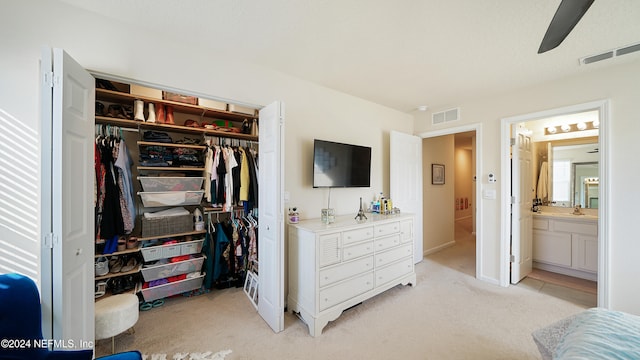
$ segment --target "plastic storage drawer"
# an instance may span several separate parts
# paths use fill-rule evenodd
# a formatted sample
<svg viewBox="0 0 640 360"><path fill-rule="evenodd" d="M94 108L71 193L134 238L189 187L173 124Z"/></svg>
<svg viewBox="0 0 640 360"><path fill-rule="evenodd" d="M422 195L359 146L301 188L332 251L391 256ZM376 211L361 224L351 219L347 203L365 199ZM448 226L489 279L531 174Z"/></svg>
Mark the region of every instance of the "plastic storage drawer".
<svg viewBox="0 0 640 360"><path fill-rule="evenodd" d="M201 190L204 179L204 177L141 177L137 177L141 184L144 192L156 192L179 191L196 191Z"/></svg>
<svg viewBox="0 0 640 360"><path fill-rule="evenodd" d="M185 260L178 262L152 266L143 267L141 271L144 279L147 282L159 279L200 271L203 265L204 257L200 255L191 259Z"/></svg>
<svg viewBox="0 0 640 360"><path fill-rule="evenodd" d="M141 248L142 255L145 262L147 262L170 257L182 255L187 255L199 253L201 252L204 239L185 242L168 244L169 245L162 245L146 247Z"/></svg>
<svg viewBox="0 0 640 360"><path fill-rule="evenodd" d="M203 190L199 191L179 191L157 192L141 192L137 193L141 196L142 202L144 207L157 207L172 206L195 205L199 205L204 194Z"/></svg>
<svg viewBox="0 0 640 360"><path fill-rule="evenodd" d="M196 289L199 289L202 285L205 274L201 274L199 277L191 278L152 287L140 290L145 301L149 302L158 299L165 298L170 296L179 294Z"/></svg>

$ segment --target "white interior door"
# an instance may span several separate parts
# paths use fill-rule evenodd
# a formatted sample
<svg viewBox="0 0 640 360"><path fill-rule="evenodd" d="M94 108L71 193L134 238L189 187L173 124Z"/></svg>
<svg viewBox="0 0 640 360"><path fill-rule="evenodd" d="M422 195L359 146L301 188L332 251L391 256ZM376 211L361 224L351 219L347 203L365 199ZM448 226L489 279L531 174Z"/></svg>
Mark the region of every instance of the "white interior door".
<svg viewBox="0 0 640 360"><path fill-rule="evenodd" d="M45 316L51 323L51 339L72 340L77 348L89 348L89 342L94 340L94 270L93 261L94 245L93 190L94 186L93 165L93 147L95 92L94 78L61 49L53 49L52 56L49 48L42 52L43 87L49 88L50 98L42 101L44 114L49 113L51 117L42 121L42 186L42 202L51 208L43 209L42 222L43 255L49 253L49 259L43 259L43 291L51 292L43 295L43 311L51 311ZM46 73L46 62L52 61L52 72Z"/></svg>
<svg viewBox="0 0 640 360"><path fill-rule="evenodd" d="M260 144L259 155L259 230L258 234L259 286L258 312L275 332L284 331L284 201L283 197L284 183L284 135L284 104L275 102L260 110L259 117L259 140Z"/></svg>
<svg viewBox="0 0 640 360"><path fill-rule="evenodd" d="M512 147L512 218L511 245L511 283L516 284L532 271L532 201L535 195L535 190L533 186L532 171L533 167L532 160L532 144L531 139L526 130L516 125L513 125L515 134L515 143Z"/></svg>
<svg viewBox="0 0 640 360"><path fill-rule="evenodd" d="M418 264L423 258L422 185L422 139L416 136L410 135L395 131L391 131L390 138L390 196L394 205L401 209L401 211L415 214L414 223L414 262Z"/></svg>

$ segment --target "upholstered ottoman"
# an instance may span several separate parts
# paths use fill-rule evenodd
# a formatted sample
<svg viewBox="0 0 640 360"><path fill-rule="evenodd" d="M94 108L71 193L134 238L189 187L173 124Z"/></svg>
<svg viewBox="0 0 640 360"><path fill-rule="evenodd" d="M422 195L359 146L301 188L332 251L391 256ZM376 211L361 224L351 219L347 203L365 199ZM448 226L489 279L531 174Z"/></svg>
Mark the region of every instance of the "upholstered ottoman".
<svg viewBox="0 0 640 360"><path fill-rule="evenodd" d="M139 317L138 300L138 296L131 294L117 294L95 302L95 339L98 340L112 338L112 353L115 350L114 337L119 334L133 327L136 323Z"/></svg>

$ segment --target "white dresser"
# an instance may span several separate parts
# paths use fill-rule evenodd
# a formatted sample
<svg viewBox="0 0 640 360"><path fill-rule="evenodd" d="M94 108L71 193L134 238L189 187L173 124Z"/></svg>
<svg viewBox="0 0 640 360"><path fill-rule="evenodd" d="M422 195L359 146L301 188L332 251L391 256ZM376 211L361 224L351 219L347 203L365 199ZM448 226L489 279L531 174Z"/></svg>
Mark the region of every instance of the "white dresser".
<svg viewBox="0 0 640 360"><path fill-rule="evenodd" d="M318 219L301 221L297 224L289 224L289 283L288 306L291 311L298 313L307 325L312 336L319 335L328 322L337 319L344 310L372 297L399 284L410 284L415 285L416 281L413 258L413 216L409 214L387 215L367 214L368 220L358 223L353 216L340 216L331 225L324 224Z"/></svg>

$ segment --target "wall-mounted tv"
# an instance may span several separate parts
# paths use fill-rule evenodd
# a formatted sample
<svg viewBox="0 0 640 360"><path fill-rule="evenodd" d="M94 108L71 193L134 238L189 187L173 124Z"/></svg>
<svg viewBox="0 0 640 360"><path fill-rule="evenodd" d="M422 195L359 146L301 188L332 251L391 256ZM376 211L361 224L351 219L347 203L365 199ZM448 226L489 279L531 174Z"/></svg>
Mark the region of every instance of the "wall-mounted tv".
<svg viewBox="0 0 640 360"><path fill-rule="evenodd" d="M314 139L313 188L328 187L370 187L371 161L371 147L354 145Z"/></svg>

